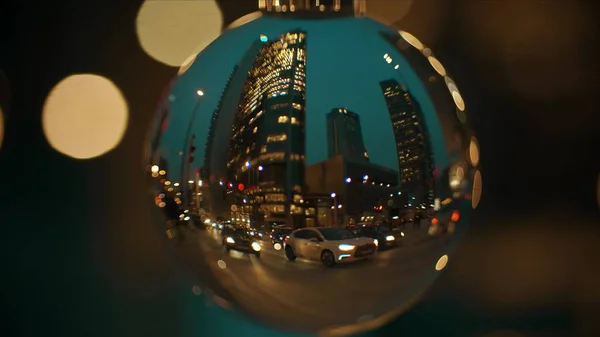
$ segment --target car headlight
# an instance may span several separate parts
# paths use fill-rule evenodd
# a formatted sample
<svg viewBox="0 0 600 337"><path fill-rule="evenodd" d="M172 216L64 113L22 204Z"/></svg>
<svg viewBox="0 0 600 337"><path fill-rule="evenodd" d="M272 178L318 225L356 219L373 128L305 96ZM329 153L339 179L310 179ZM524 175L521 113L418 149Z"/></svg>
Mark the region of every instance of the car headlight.
<svg viewBox="0 0 600 337"><path fill-rule="evenodd" d="M251 230L250 235L254 236L256 234L252 231Z"/></svg>
<svg viewBox="0 0 600 337"><path fill-rule="evenodd" d="M386 236L386 241L394 241L395 239L395 237L391 235L387 235L389 236Z"/></svg>
<svg viewBox="0 0 600 337"><path fill-rule="evenodd" d="M257 242L253 242L251 246L253 250L258 252L259 251L261 250L261 247L259 243Z"/></svg>
<svg viewBox="0 0 600 337"><path fill-rule="evenodd" d="M233 243L231 244L235 243L235 240L233 238L229 237L227 237L226 240L227 243Z"/></svg>
<svg viewBox="0 0 600 337"><path fill-rule="evenodd" d="M342 244L338 246L341 251L350 251L356 248L355 247L354 245Z"/></svg>
<svg viewBox="0 0 600 337"><path fill-rule="evenodd" d="M374 243L377 247L378 245L378 240L376 239L374 239Z"/></svg>
<svg viewBox="0 0 600 337"><path fill-rule="evenodd" d="M405 236L404 232L401 232L401 236L404 237Z"/></svg>

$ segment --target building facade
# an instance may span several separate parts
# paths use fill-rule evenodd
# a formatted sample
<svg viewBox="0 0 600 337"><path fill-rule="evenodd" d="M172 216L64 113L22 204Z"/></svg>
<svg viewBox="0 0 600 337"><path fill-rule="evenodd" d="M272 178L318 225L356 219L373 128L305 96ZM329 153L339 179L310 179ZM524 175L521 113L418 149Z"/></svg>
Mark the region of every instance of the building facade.
<svg viewBox="0 0 600 337"><path fill-rule="evenodd" d="M380 82L381 89L387 105L396 144L401 189L411 194L414 201L411 206L416 207L433 205L434 197L433 158L429 141L429 137L420 106L407 90L394 79Z"/></svg>
<svg viewBox="0 0 600 337"><path fill-rule="evenodd" d="M359 115L344 108L334 108L327 116L328 157L332 157L340 155L348 159L359 162L368 162L369 158L367 150L364 144L362 130Z"/></svg>
<svg viewBox="0 0 600 337"><path fill-rule="evenodd" d="M301 203L304 186L305 135L304 122L305 100L306 34L301 31L293 31L282 34L276 41L267 41L266 37L261 38L264 42L247 74L236 114L234 118L227 162L227 179L237 187L238 198L235 202L248 210L249 218L255 222L279 220L283 219L297 227L303 226L304 210Z"/></svg>

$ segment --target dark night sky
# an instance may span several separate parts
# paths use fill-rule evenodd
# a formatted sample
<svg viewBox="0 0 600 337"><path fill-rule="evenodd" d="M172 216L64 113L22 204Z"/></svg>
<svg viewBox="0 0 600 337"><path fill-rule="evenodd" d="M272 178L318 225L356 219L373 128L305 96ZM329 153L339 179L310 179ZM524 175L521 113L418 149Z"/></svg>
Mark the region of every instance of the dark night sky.
<svg viewBox="0 0 600 337"><path fill-rule="evenodd" d="M2 254L7 264L2 286L2 324L15 336L59 335L106 336L202 335L203 328L228 322L223 314L214 310L194 320L194 309L202 306L179 281L184 277L173 270L161 233L152 227L141 174L141 145L160 93L175 71L147 57L137 43L134 21L141 1L71 1L31 3L9 0L0 4L0 68L5 72L12 97L0 83L7 128L0 153L0 167L4 190L0 198ZM548 331L555 331L557 336L598 336L595 322L600 296L593 286L599 282L592 253L600 235L595 187L598 175L597 90L599 66L597 19L590 15L600 12L596 1L524 1L519 5L490 1L419 0L398 26L423 37L454 76L471 111L472 122L480 143L484 188L481 206L476 212L473 228L451 265L425 300L409 313L372 336L427 335L477 336L500 329L527 330L526 336L548 336ZM130 126L120 146L105 156L89 161L74 161L50 149L41 130L41 108L50 89L66 75L89 71L111 78L120 86L130 105ZM503 301L489 294L504 294L483 280L481 270L492 264L486 275L515 289L553 289L535 298ZM253 1L221 1L225 22L230 22L253 9ZM239 318L238 333L254 327ZM549 255L559 259L546 264Z"/></svg>

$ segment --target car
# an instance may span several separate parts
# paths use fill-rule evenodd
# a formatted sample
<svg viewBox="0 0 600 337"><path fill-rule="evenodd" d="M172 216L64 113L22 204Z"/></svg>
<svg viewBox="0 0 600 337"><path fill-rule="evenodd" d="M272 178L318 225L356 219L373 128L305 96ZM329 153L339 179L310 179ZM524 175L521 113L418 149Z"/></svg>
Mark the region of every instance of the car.
<svg viewBox="0 0 600 337"><path fill-rule="evenodd" d="M280 250L283 248L286 238L292 233L293 229L288 227L276 227L272 230L271 237L271 243L276 250Z"/></svg>
<svg viewBox="0 0 600 337"><path fill-rule="evenodd" d="M345 228L325 227L313 227L300 229L293 231L286 240L285 245L285 254L288 260L295 261L298 256L309 260L320 261L325 267L332 267L338 263L346 263L375 257L378 243L375 239L363 237L356 237L352 232Z"/></svg>
<svg viewBox="0 0 600 337"><path fill-rule="evenodd" d="M400 245L404 234L403 232L393 232L389 227L385 226L366 226L362 227L359 227L351 231L357 236L360 237L367 237L378 240L378 250L382 250L394 247Z"/></svg>
<svg viewBox="0 0 600 337"><path fill-rule="evenodd" d="M253 254L258 257L260 257L261 247L260 243L254 237L250 235L246 229L240 228L233 228L223 232L222 243L227 251L234 250L251 254Z"/></svg>

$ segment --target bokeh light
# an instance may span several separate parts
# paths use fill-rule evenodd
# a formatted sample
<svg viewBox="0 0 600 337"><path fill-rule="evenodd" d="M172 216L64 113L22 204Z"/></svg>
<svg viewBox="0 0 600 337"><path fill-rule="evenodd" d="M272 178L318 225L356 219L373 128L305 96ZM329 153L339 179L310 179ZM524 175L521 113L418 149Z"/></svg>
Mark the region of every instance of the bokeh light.
<svg viewBox="0 0 600 337"><path fill-rule="evenodd" d="M194 53L188 57L183 63L180 67L178 71L178 75L181 75L185 73L192 65L196 59L198 53Z"/></svg>
<svg viewBox="0 0 600 337"><path fill-rule="evenodd" d="M440 75L444 77L447 75L446 71L444 67L438 59L433 56L429 56L428 59L430 63L436 72Z"/></svg>
<svg viewBox="0 0 600 337"><path fill-rule="evenodd" d="M481 174L479 170L478 169L475 173L473 181L472 192L472 208L475 209L478 205L479 204L482 192L482 179Z"/></svg>
<svg viewBox="0 0 600 337"><path fill-rule="evenodd" d="M461 94L460 93L454 81L449 77L445 77L444 79L447 86L457 107L460 111L464 111L465 109L465 104Z"/></svg>
<svg viewBox="0 0 600 337"><path fill-rule="evenodd" d="M409 12L413 4L413 0L398 0L394 1L386 0L367 0L366 13L370 16L384 23L391 25L396 23L406 16Z"/></svg>
<svg viewBox="0 0 600 337"><path fill-rule="evenodd" d="M440 271L446 267L448 260L448 255L442 255L437 262L435 267L436 271Z"/></svg>
<svg viewBox="0 0 600 337"><path fill-rule="evenodd" d="M419 39L418 39L413 35L405 31L399 31L400 36L408 43L417 49L421 51L426 47L423 45Z"/></svg>
<svg viewBox="0 0 600 337"><path fill-rule="evenodd" d="M471 137L470 143L469 146L469 150L468 157L469 161L473 167L477 166L479 162L479 145L477 140L475 137Z"/></svg>
<svg viewBox="0 0 600 337"><path fill-rule="evenodd" d="M256 11L243 16L237 19L230 24L227 28L227 29L231 29L239 27L255 20L259 18L263 15L261 11Z"/></svg>
<svg viewBox="0 0 600 337"><path fill-rule="evenodd" d="M188 59L201 51L220 35L223 21L222 14L216 2L212 0L186 1L168 0L146 0L140 8L136 22L137 35L141 46L146 53L158 61L171 66L179 67Z"/></svg>
<svg viewBox="0 0 600 337"><path fill-rule="evenodd" d="M122 94L113 82L101 76L90 74L79 74L67 77L57 84L51 91L47 98L43 108L42 121L43 130L50 145L59 152L77 159L88 159L102 155L111 150L119 144L126 130L128 121L128 106Z"/></svg>

